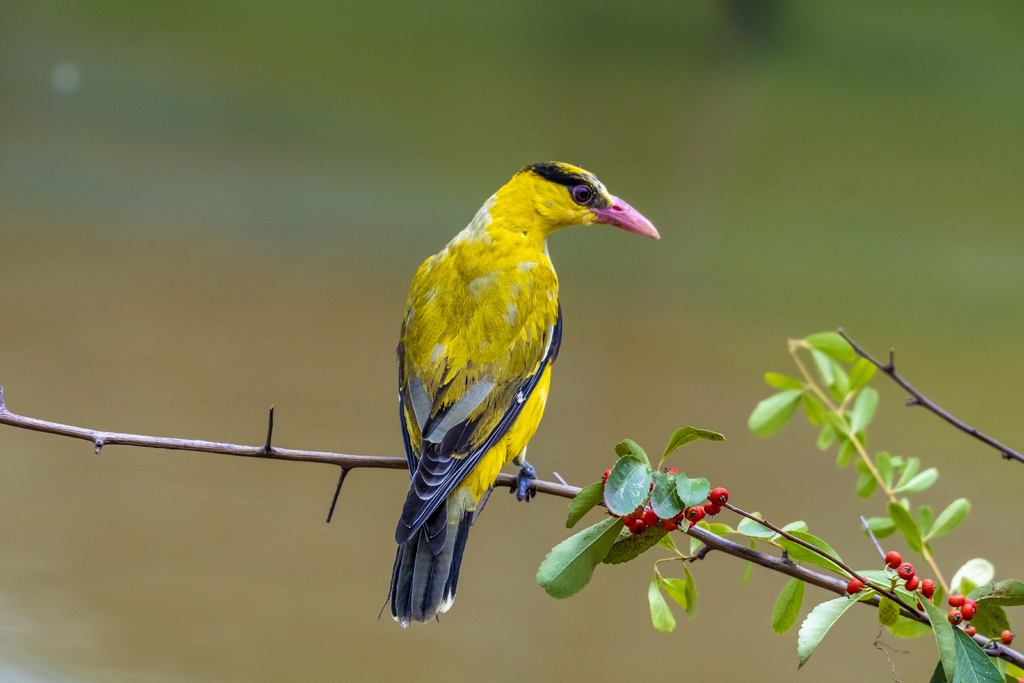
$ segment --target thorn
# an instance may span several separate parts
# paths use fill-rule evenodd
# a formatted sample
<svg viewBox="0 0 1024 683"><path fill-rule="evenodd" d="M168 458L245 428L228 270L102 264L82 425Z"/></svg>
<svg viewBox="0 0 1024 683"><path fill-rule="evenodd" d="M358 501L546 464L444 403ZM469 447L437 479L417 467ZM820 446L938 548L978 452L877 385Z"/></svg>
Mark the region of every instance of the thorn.
<svg viewBox="0 0 1024 683"><path fill-rule="evenodd" d="M95 448L95 455L99 455L104 445L104 440L101 438L96 438L94 442Z"/></svg>
<svg viewBox="0 0 1024 683"><path fill-rule="evenodd" d="M894 358L895 350L891 348L890 350L889 361L887 365L881 366L882 371L888 373L892 373L895 369L894 362Z"/></svg>
<svg viewBox="0 0 1024 683"><path fill-rule="evenodd" d="M7 412L7 409L5 403L4 393L4 389L2 385L0 385L0 412Z"/></svg>
<svg viewBox="0 0 1024 683"><path fill-rule="evenodd" d="M329 511L326 521L328 524L331 521L340 492L341 488L350 469L345 468L341 468L341 472L339 478Z"/></svg>
<svg viewBox="0 0 1024 683"><path fill-rule="evenodd" d="M920 402L916 397L912 397L908 399L907 398L906 405L908 407L912 407L920 404Z"/></svg>
<svg viewBox="0 0 1024 683"><path fill-rule="evenodd" d="M553 474L558 481L563 485L568 485L566 481L563 478L558 472L553 472Z"/></svg>
<svg viewBox="0 0 1024 683"><path fill-rule="evenodd" d="M272 404L269 409L268 428L267 435L265 444L263 448L263 451L268 454L272 452L272 438L274 423L274 407Z"/></svg>

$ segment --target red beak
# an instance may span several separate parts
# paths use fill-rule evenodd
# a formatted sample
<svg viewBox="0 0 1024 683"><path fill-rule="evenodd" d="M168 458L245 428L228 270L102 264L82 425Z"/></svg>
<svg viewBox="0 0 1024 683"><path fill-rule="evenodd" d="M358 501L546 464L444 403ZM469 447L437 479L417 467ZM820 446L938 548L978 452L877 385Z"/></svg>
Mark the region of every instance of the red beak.
<svg viewBox="0 0 1024 683"><path fill-rule="evenodd" d="M612 196L612 206L607 208L596 208L592 210L596 217L595 222L612 225L634 233L660 240L660 236L654 225L634 208L618 197Z"/></svg>

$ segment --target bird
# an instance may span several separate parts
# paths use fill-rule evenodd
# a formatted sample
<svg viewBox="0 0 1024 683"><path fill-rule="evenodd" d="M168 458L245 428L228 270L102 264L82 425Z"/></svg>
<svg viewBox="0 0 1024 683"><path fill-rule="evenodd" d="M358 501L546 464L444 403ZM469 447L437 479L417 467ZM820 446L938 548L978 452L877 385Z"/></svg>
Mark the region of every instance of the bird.
<svg viewBox="0 0 1024 683"><path fill-rule="evenodd" d="M557 230L576 225L606 224L658 240L660 236L653 224L626 202L610 194L594 174L564 162L541 162L524 167L485 202L467 226L438 253L424 260L412 281L398 346L400 422L411 481L395 534L398 545L388 597L393 618L403 626L432 620L452 606L473 514L503 468L510 463L520 466L513 489L518 500L530 501L536 469L525 460L527 446L541 420L547 400L552 366L560 349L562 326L557 277L547 247L547 238Z"/></svg>

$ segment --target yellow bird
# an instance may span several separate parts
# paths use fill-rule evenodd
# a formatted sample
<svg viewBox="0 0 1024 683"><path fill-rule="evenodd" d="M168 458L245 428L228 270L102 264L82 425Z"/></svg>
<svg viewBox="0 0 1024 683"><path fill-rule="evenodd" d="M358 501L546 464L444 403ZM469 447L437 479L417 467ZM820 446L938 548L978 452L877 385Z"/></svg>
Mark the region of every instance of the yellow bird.
<svg viewBox="0 0 1024 683"><path fill-rule="evenodd" d="M452 606L473 512L505 464L520 464L516 490L518 500L529 500L535 469L525 461L526 446L537 429L547 400L552 365L559 351L562 320L558 297L558 282L545 241L556 229L602 222L658 240L657 229L630 205L609 193L593 174L569 164L550 162L525 167L484 203L470 223L441 252L424 261L412 282L398 348L401 426L412 481L396 532L398 546L389 595L392 616L403 625L431 620Z"/></svg>

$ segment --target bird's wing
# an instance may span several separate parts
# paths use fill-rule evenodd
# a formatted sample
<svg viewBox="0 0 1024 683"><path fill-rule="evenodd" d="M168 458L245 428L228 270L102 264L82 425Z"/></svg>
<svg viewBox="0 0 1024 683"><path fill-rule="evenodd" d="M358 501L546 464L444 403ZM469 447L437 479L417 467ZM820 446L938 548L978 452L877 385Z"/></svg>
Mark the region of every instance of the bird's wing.
<svg viewBox="0 0 1024 683"><path fill-rule="evenodd" d="M441 294L420 271L413 287L399 351L402 429L413 479L396 535L399 544L407 541L436 511L443 507L447 498L513 424L546 368L558 353L561 336L561 314L556 297L547 294L558 286L553 272L532 274L529 286L512 282L496 282L492 288L506 296L473 296L473 287L455 287L449 295ZM440 518L429 532L432 537L443 529Z"/></svg>

